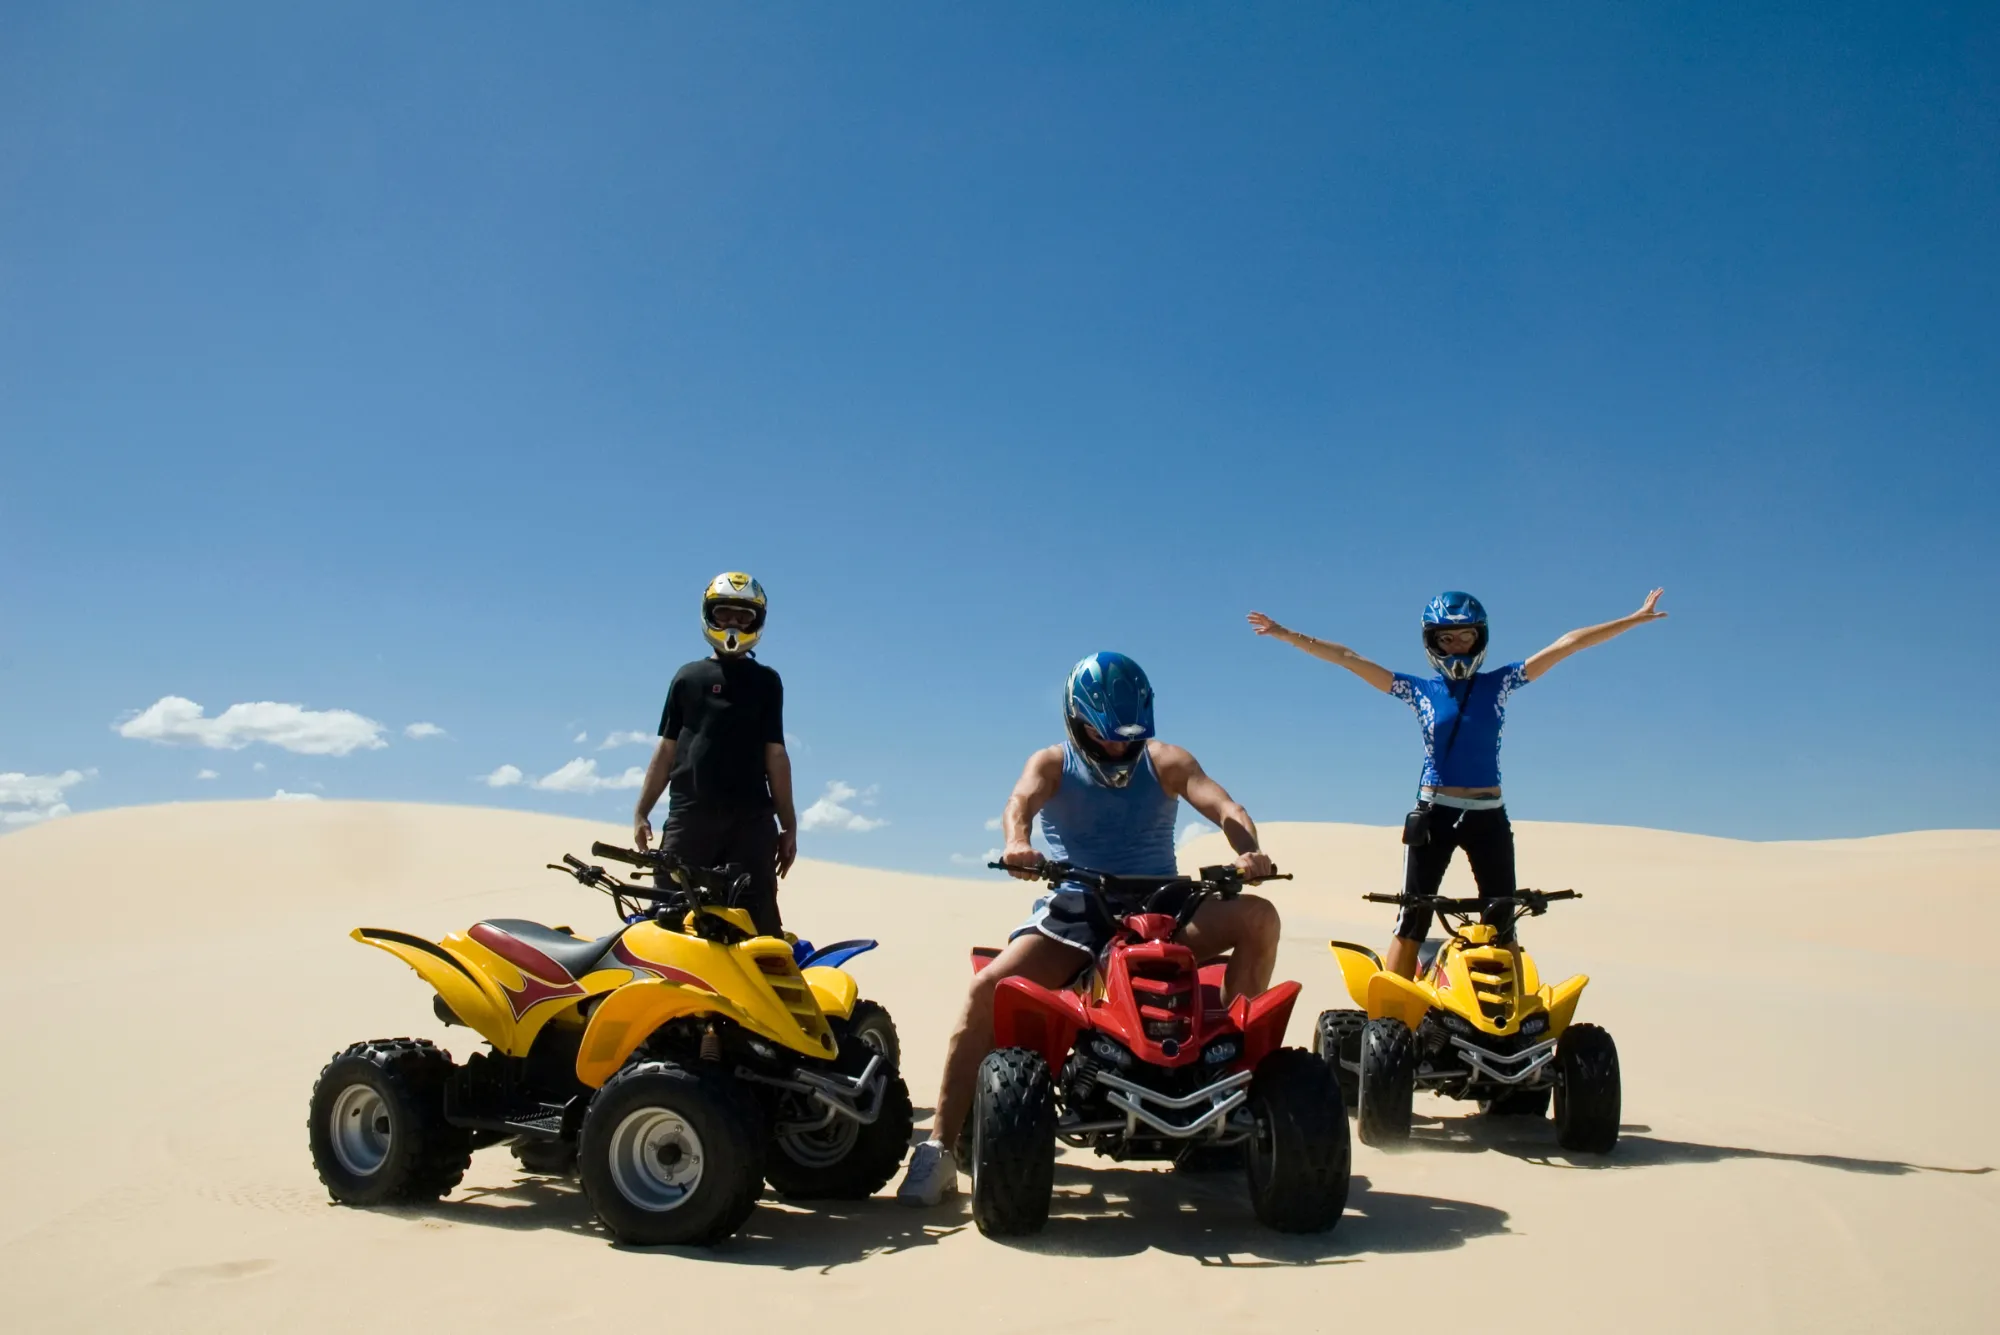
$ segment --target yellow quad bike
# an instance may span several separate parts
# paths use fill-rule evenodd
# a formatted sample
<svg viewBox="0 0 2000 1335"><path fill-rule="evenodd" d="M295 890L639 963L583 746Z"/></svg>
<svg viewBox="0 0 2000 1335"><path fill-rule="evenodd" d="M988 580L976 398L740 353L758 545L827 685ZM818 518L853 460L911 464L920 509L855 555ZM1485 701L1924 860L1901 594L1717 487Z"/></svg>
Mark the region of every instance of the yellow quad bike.
<svg viewBox="0 0 2000 1335"><path fill-rule="evenodd" d="M894 1060L894 1031L881 1008L859 1000L851 975L799 953L788 939L757 935L748 912L733 905L749 877L598 843L592 854L645 868L655 885L632 885L570 855L553 867L613 896L624 926L593 941L522 919L490 919L436 942L384 928L357 928L353 938L397 955L435 989L439 1017L476 1030L490 1046L460 1064L427 1040L391 1039L354 1044L323 1069L312 1094L309 1127L314 1164L335 1202L363 1205L436 1199L458 1185L474 1149L513 1140L528 1165L573 1160L598 1217L621 1242L712 1245L739 1229L767 1182L791 1198L860 1199L875 1193L895 1173L908 1146L913 1109ZM855 942L820 953L839 958L873 943Z"/></svg>
<svg viewBox="0 0 2000 1335"><path fill-rule="evenodd" d="M1329 943L1350 994L1363 1010L1328 1010L1319 1016L1316 1047L1333 1069L1363 1144L1394 1147L1409 1140L1413 1092L1421 1088L1452 1098L1478 1100L1485 1115L1545 1117L1553 1094L1558 1143L1566 1150L1608 1153L1617 1141L1622 1110L1617 1049L1609 1034L1595 1025L1571 1023L1588 976L1578 975L1552 987L1542 984L1534 959L1492 925L1474 921L1484 910L1521 917L1543 914L1552 901L1580 898L1574 891L1518 890L1513 897L1487 900L1368 894L1369 902L1431 907L1450 933L1449 940L1423 942L1415 982L1383 970L1379 955L1365 947L1337 940Z"/></svg>

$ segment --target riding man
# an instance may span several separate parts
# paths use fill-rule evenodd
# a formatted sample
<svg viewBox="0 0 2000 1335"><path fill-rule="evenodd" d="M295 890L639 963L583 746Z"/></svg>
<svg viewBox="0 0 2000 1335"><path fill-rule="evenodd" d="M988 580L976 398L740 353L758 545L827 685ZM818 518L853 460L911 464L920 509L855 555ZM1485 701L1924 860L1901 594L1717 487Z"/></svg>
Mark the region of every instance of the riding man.
<svg viewBox="0 0 2000 1335"><path fill-rule="evenodd" d="M1079 662L1069 677L1065 700L1066 742L1033 752L1003 811L1004 862L1018 879L1032 879L1043 858L1030 843L1030 823L1039 815L1044 838L1055 859L1113 875L1168 878L1177 875L1173 828L1180 799L1221 828L1238 855L1234 863L1245 877L1264 877L1273 871L1250 817L1185 749L1154 739L1153 690L1140 667L1121 653L1097 653ZM1081 888L1059 887L1041 899L992 963L974 976L948 1045L931 1137L914 1150L897 1198L911 1205L934 1205L958 1192L954 1144L968 1112L980 1063L993 1044L993 997L1001 979L1018 976L1052 988L1068 984L1093 966L1110 941ZM1261 993L1269 984L1279 938L1279 912L1265 899L1247 894L1203 903L1180 938L1202 959L1230 953L1224 988L1227 997Z"/></svg>
<svg viewBox="0 0 2000 1335"><path fill-rule="evenodd" d="M752 656L765 624L767 601L761 585L747 573L727 572L711 581L702 598L702 632L714 652L679 669L669 688L659 726L659 740L644 779L634 818L634 846L647 849L653 834L649 816L663 792L671 792L669 812L660 834L660 849L703 867L737 863L752 875L751 902L745 904L760 934L778 935L783 927L777 904L778 881L795 862L797 823L782 718L783 692L780 675Z"/></svg>

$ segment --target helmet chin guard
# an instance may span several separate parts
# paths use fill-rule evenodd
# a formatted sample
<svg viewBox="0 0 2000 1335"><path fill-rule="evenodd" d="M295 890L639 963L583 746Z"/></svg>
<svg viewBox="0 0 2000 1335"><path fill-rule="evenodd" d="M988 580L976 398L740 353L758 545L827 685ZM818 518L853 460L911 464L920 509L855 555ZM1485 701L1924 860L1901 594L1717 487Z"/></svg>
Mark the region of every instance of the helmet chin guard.
<svg viewBox="0 0 2000 1335"><path fill-rule="evenodd" d="M1445 591L1434 598L1425 608L1422 620L1425 651L1434 668L1449 681L1465 681L1473 677L1483 662L1487 650L1489 637L1486 612L1477 599L1462 591ZM1470 653L1446 653L1438 641L1445 632L1469 628L1477 634Z"/></svg>

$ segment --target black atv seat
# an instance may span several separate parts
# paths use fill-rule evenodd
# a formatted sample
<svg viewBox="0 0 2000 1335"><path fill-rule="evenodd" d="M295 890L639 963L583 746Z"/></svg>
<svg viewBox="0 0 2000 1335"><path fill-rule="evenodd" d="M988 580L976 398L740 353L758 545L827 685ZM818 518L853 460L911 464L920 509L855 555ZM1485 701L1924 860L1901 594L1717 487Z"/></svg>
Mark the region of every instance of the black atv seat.
<svg viewBox="0 0 2000 1335"><path fill-rule="evenodd" d="M579 978L590 971L612 948L627 929L623 927L594 941L584 941L536 922L514 919L489 919L482 924L504 932L541 952L563 968L574 978Z"/></svg>

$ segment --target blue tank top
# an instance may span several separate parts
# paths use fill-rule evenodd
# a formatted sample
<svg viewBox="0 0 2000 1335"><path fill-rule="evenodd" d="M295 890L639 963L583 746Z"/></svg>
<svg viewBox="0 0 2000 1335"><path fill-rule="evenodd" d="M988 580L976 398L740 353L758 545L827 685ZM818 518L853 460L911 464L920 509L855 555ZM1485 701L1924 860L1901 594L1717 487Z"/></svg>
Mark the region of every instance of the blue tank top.
<svg viewBox="0 0 2000 1335"><path fill-rule="evenodd" d="M1126 876L1174 876L1177 872L1173 837L1177 800L1165 793L1154 771L1149 752L1140 757L1125 788L1103 786L1076 752L1073 743L1065 742L1060 786L1040 812L1040 829L1054 859L1097 871Z"/></svg>

